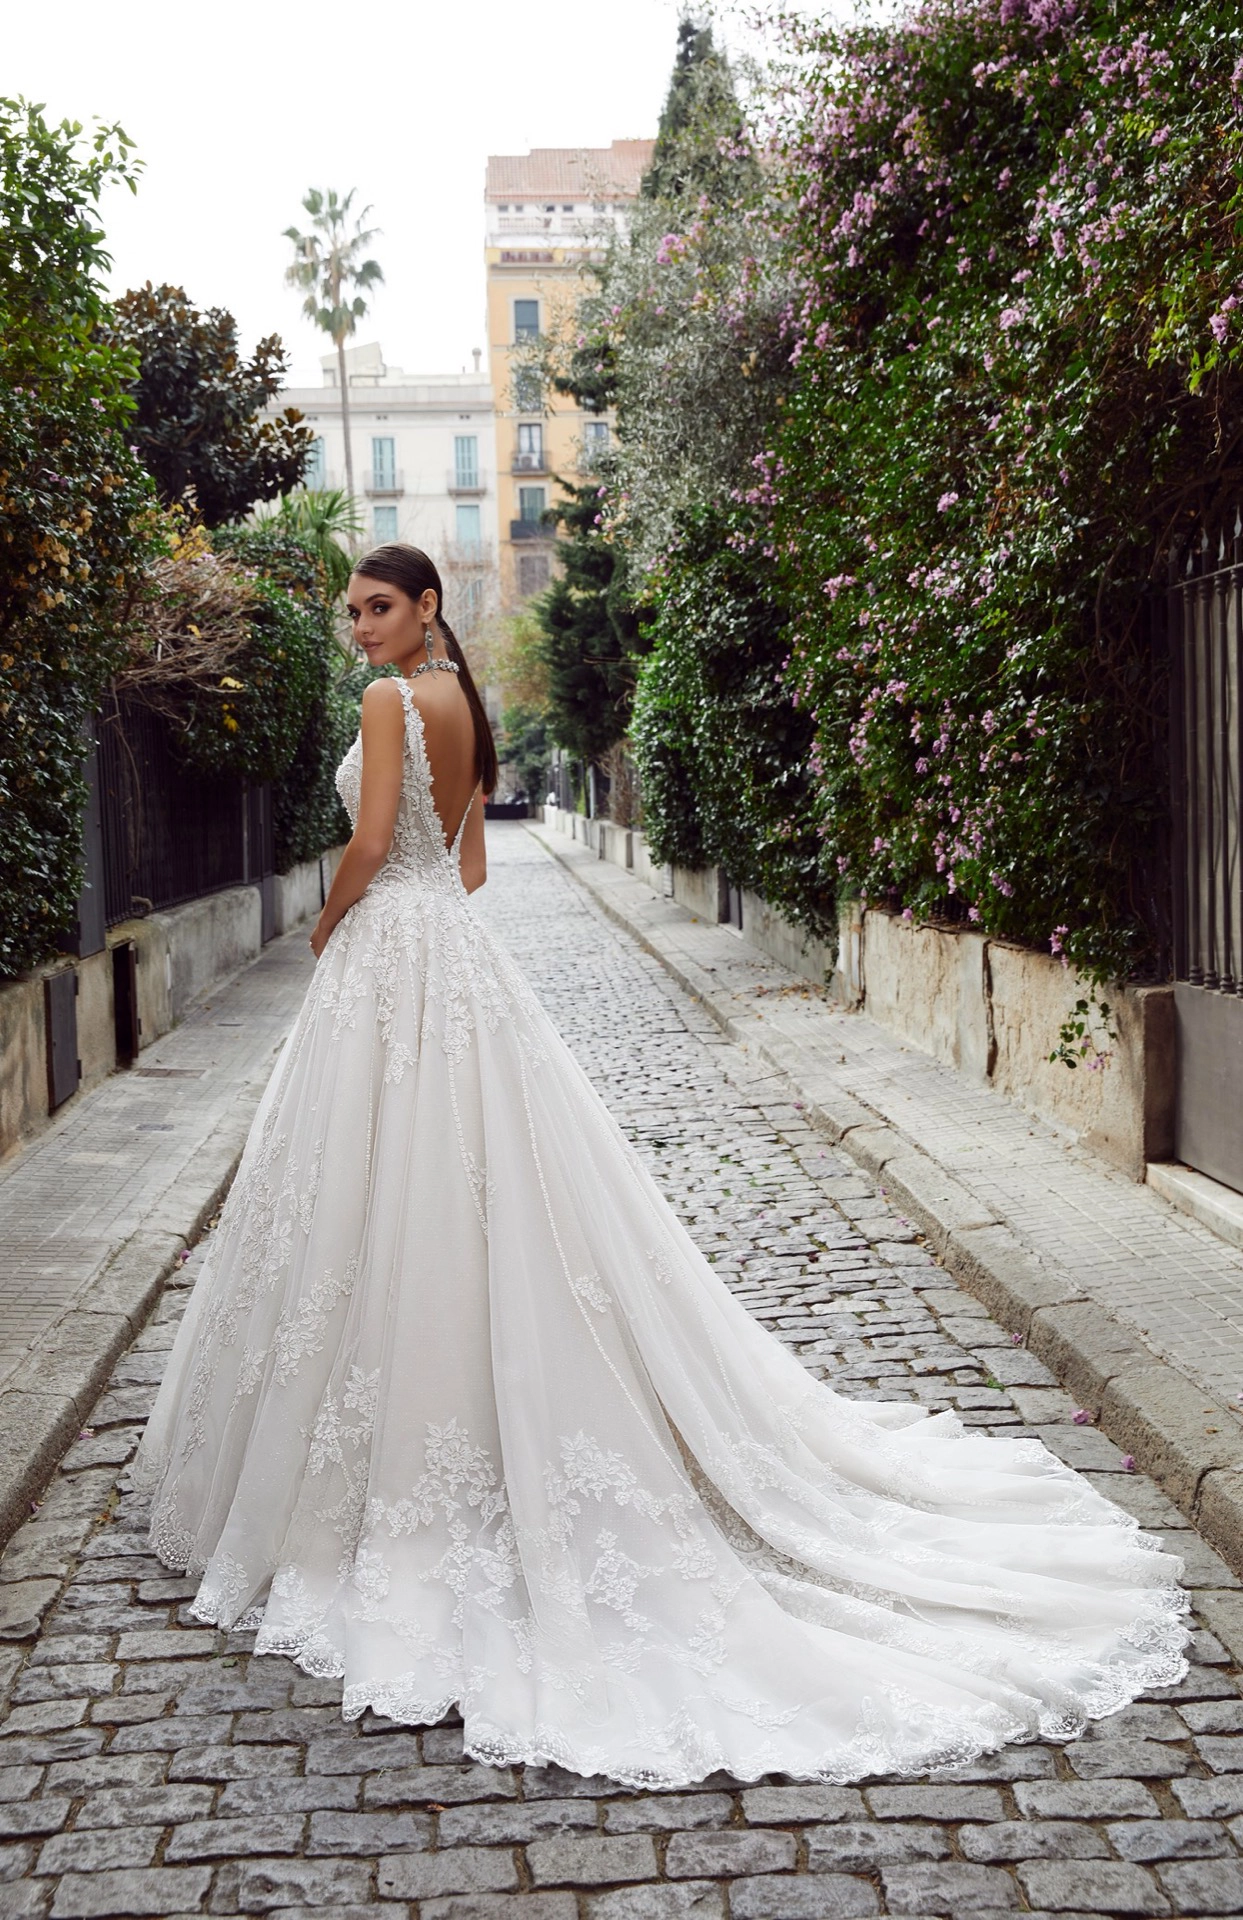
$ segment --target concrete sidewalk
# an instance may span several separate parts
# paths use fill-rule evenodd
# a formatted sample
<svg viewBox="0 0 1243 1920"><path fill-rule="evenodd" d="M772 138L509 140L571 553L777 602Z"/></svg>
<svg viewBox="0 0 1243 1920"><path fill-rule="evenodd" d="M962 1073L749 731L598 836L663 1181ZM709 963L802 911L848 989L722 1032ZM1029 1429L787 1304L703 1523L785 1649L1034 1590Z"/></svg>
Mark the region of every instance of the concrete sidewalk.
<svg viewBox="0 0 1243 1920"><path fill-rule="evenodd" d="M47 1130L0 1167L0 1543L11 1535L84 1423L116 1360L140 1330L167 1276L223 1200L275 1055L300 1005L314 965L305 927L270 943L257 961L213 989L180 1025L142 1053L138 1064L71 1102Z"/></svg>
<svg viewBox="0 0 1243 1920"><path fill-rule="evenodd" d="M858 1013L847 1012L726 927L704 923L627 872L547 827L528 822L528 829L706 1009L728 1035L792 1078L816 1125L897 1198L959 1281L1051 1368L1072 1395L1196 1523L1238 1573L1243 1570L1243 1306L1243 1255L1143 1185L1134 1183L1004 1097L925 1056ZM1004 1353L995 1371L1004 1384Z"/></svg>

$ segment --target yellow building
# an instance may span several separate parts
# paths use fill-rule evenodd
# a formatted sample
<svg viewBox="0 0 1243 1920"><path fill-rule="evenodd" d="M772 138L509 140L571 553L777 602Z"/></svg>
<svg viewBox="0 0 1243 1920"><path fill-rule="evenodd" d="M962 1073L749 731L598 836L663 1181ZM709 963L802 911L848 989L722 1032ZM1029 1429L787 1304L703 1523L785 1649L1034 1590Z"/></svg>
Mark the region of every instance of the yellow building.
<svg viewBox="0 0 1243 1920"><path fill-rule="evenodd" d="M486 266L490 379L494 391L501 605L508 611L548 584L556 530L543 524L543 513L561 493L555 476L577 481L609 443L608 418L586 414L565 396L543 391L521 364L523 342L555 329L559 314L568 313L607 228L623 223L652 155L652 140L618 140L608 148L536 149L525 155L489 157L486 178Z"/></svg>

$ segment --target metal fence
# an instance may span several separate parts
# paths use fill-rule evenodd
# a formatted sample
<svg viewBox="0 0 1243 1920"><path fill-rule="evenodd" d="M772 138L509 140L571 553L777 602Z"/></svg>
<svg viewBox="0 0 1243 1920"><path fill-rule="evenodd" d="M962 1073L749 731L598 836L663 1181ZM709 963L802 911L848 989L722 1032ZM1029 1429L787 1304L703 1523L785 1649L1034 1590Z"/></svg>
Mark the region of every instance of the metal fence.
<svg viewBox="0 0 1243 1920"><path fill-rule="evenodd" d="M269 880L273 870L273 821L270 788L203 774L183 762L169 723L137 702L109 697L98 721L98 796L101 821L105 920L110 927L135 915L170 907L238 885Z"/></svg>
<svg viewBox="0 0 1243 1920"><path fill-rule="evenodd" d="M1243 992L1243 886L1241 797L1243 793L1243 703L1240 670L1240 631L1243 608L1243 530L1236 515L1234 531L1200 543L1187 554L1171 591L1170 626L1173 709L1172 723L1175 977L1228 995Z"/></svg>

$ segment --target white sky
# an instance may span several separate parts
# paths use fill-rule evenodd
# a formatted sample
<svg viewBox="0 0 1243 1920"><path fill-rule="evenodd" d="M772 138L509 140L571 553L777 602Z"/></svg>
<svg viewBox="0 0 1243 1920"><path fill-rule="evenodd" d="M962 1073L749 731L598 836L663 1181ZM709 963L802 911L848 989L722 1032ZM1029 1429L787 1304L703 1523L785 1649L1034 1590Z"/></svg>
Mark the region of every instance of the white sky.
<svg viewBox="0 0 1243 1920"><path fill-rule="evenodd" d="M53 118L120 120L146 166L136 198L114 188L103 202L117 291L151 280L182 285L199 307L224 306L237 317L244 346L277 331L291 351L293 372L319 382L318 358L329 344L299 312L299 295L282 283L290 248L282 229L305 223L300 200L309 186L355 188L381 230L372 248L387 276L355 338L381 341L387 361L411 371L447 371L469 366L472 347L485 348L482 198L486 155L546 146L595 145L654 134L676 44L678 0L583 0L569 9L519 0L369 0L360 8L319 0L211 0L210 6L176 6L168 0L55 0L55 5L11 9L4 28L3 91L44 102Z"/></svg>

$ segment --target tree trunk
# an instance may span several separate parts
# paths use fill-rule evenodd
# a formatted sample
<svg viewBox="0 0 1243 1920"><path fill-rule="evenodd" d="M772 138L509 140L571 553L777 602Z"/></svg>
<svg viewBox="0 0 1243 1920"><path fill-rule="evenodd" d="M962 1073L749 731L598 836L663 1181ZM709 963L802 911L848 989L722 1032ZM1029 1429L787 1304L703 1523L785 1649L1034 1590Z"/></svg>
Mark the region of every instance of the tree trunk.
<svg viewBox="0 0 1243 1920"><path fill-rule="evenodd" d="M355 497L349 399L344 340L343 335L336 340L342 405L342 420L347 494L352 502Z"/></svg>

